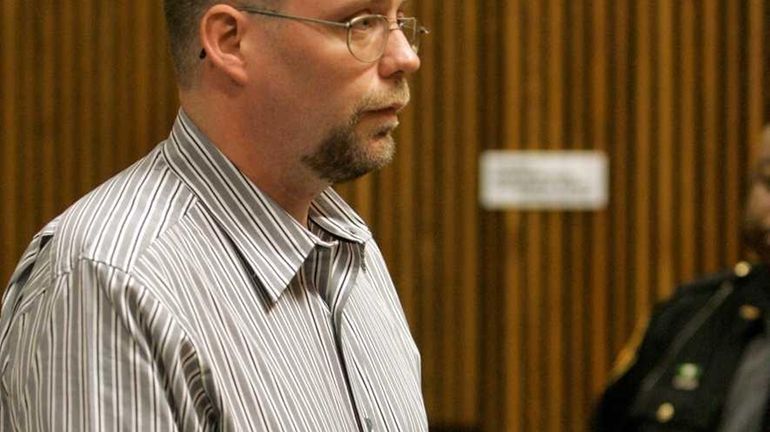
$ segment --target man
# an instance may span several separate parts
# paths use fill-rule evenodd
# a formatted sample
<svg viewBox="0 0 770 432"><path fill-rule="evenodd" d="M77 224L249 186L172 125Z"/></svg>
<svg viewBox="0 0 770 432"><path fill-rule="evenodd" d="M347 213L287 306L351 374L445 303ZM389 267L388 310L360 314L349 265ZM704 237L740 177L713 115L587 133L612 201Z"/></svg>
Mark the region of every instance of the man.
<svg viewBox="0 0 770 432"><path fill-rule="evenodd" d="M417 50L422 27L406 15L400 0L283 0L225 3L203 0L165 0L165 8L173 57L179 81L181 110L169 138L141 160L83 198L48 225L32 241L7 287L0 322L0 425L4 431L205 431L409 431L428 430L420 383L420 358L385 264L367 226L329 187L384 166L392 158L398 113L410 99L406 78L420 67Z"/></svg>
<svg viewBox="0 0 770 432"><path fill-rule="evenodd" d="M594 430L601 431L714 431L748 432L769 430L768 391L770 387L770 219L770 125L763 133L746 209L743 231L747 246L755 253L758 264L739 263L733 271L723 273L680 287L669 301L657 307L646 329L637 332L638 337L644 336L640 345L633 342L620 357L618 373L603 395L596 412Z"/></svg>

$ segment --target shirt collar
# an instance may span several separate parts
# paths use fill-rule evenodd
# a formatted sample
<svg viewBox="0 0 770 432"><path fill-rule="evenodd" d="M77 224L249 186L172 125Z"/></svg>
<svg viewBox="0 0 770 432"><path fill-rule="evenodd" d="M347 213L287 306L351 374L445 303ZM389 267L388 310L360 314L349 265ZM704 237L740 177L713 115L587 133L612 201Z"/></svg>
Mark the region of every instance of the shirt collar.
<svg viewBox="0 0 770 432"><path fill-rule="evenodd" d="M270 298L275 303L316 246L327 244L299 223L252 182L205 137L184 112L180 110L169 138L165 143L162 150L170 166L188 186L210 213L214 220L230 239ZM331 188L327 188L312 202L309 217L316 225L341 240L357 243L365 243L373 236L361 217Z"/></svg>

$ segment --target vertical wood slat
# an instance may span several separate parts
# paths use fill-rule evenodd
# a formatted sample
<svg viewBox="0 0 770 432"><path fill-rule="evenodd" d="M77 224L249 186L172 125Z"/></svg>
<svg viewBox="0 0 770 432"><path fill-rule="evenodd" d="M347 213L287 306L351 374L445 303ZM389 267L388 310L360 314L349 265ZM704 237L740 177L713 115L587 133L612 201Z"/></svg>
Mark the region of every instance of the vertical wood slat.
<svg viewBox="0 0 770 432"><path fill-rule="evenodd" d="M425 74L419 73L410 87L412 92L411 103L403 112L400 128L397 133L397 155L394 161L394 196L398 197L392 219L382 218L380 225L383 229L387 225L392 226L394 239L392 266L404 270L394 275L394 280L399 289L406 316L419 316L421 304L420 299L420 281L417 276L421 253L415 253L415 245L419 244L417 221L420 207L418 203L422 200L418 179L425 173L417 173L415 168L419 165L418 158L421 143L418 125L422 124L422 107L428 102L425 96L431 94L421 86ZM433 41L428 38L423 43L421 58L424 67L426 52L430 52ZM414 334L419 331L417 321L409 320ZM417 10L417 15L424 19L423 10ZM403 131L412 131L412 133L403 133ZM380 207L388 207L387 204ZM384 254L388 256L384 249Z"/></svg>
<svg viewBox="0 0 770 432"><path fill-rule="evenodd" d="M16 254L20 253L17 237L20 230L18 220L19 216L15 205L18 201L17 186L19 177L18 156L15 143L19 140L19 135L17 118L18 106L18 74L19 70L17 52L19 30L18 26L18 2L6 2L1 3L0 26L0 35L5 45L5 49L0 50L0 84L3 90L2 104L0 106L0 142L2 146L0 153L3 157L0 161L0 198L4 204L0 208L0 216L4 222L0 226L0 266L0 275L5 278L10 275L17 259Z"/></svg>
<svg viewBox="0 0 770 432"><path fill-rule="evenodd" d="M459 244L463 245L458 252L458 267L459 275L456 280L460 289L460 298L458 330L461 334L459 345L455 343L460 358L458 370L460 377L456 390L455 407L457 411L457 423L470 427L479 424L479 399L481 370L478 353L481 349L480 336L479 291L470 287L477 287L479 283L479 254L478 228L479 222L477 206L466 204L470 202L478 202L476 183L477 173L477 158L481 145L479 141L479 58L478 51L472 49L463 51L460 47L457 57L462 66L458 73L462 89L461 98L463 102L458 113L457 124L462 126L458 145L459 162L457 166L458 191L455 207L459 209L456 229L459 231ZM467 0L460 2L462 9L459 30L461 41L471 41L479 38L479 24L476 12L480 6L478 0Z"/></svg>
<svg viewBox="0 0 770 432"><path fill-rule="evenodd" d="M612 249L617 263L625 263L629 261L632 251L628 246L633 228L629 223L631 216L629 208L632 200L626 189L630 182L629 178L630 166L628 160L633 149L631 145L624 144L629 142L629 103L630 97L628 87L630 65L627 63L630 51L628 34L623 32L631 27L630 18L630 0L620 0L614 3L612 30L613 51L612 90L613 98L612 127L612 137L613 145L610 152L610 163L613 168L613 175L610 187L611 198L615 204L612 209L613 215ZM607 313L610 321L615 323L611 337L611 351L616 351L619 345L627 337L630 320L628 316L632 299L629 292L630 276L626 269L612 266L612 304ZM610 356L602 347L603 341L596 340L600 350L604 351L604 356Z"/></svg>
<svg viewBox="0 0 770 432"><path fill-rule="evenodd" d="M394 281L399 289L406 316L413 317L418 315L420 306L419 297L419 283L414 276L417 272L417 262L414 251L418 241L416 225L412 222L419 210L416 204L418 199L415 167L417 139L414 134L400 134L398 139L399 149L395 163L397 167L395 178L395 194L399 197L393 221L383 221L384 224L392 224L397 232L394 247L392 267L404 270L396 275ZM403 120L403 129L408 130L414 130L420 119L414 106L419 100L418 95L414 99L413 107L408 109ZM414 320L409 320L414 334L418 329Z"/></svg>
<svg viewBox="0 0 770 432"><path fill-rule="evenodd" d="M441 233L439 238L435 238L438 247L437 254L440 258L436 264L438 275L437 280L441 286L456 287L457 256L455 249L457 238L455 202L457 185L456 180L457 151L459 147L456 132L458 106L449 101L458 100L457 39L455 35L458 18L457 14L460 2L446 3L440 16L441 22L440 44L443 69L439 79L442 84L444 102L439 106L440 120L437 125L439 140L446 151L438 152L437 165L439 186L436 205L440 215L436 221ZM458 299L458 295L439 295L434 311L438 316L444 330L439 333L440 340L441 394L439 398L443 409L439 409L439 415L449 423L455 423L454 417L456 412L453 401L459 371L457 359L454 355L452 341L457 339L458 333L451 319L456 316L454 312Z"/></svg>
<svg viewBox="0 0 770 432"><path fill-rule="evenodd" d="M766 0L749 0L747 13L749 22L748 41L748 70L747 74L748 86L748 132L751 138L756 140L756 136L762 128L763 123L770 121L769 117L770 113L764 112L763 102L764 104L763 91L766 95L768 90L764 90L770 77L763 75L763 65L769 57L767 43L765 37L767 30L764 26L768 26L766 19L767 15L767 10L770 6Z"/></svg>
<svg viewBox="0 0 770 432"><path fill-rule="evenodd" d="M21 168L19 172L17 211L26 213L26 217L20 218L19 228L21 232L30 232L35 230L34 222L39 218L39 205L36 187L40 185L39 178L35 171L22 168L38 165L39 161L34 157L42 143L37 136L38 129L42 124L39 116L37 104L39 100L38 94L42 85L35 52L39 49L41 21L33 18L34 10L26 3L20 9L20 20L25 27L34 29L31 37L19 38L20 44L19 67L26 72L20 75L20 116L17 120L20 126L19 142L11 144L17 146L19 153L18 163Z"/></svg>
<svg viewBox="0 0 770 432"><path fill-rule="evenodd" d="M112 11L115 15L114 19L116 24L117 31L114 35L115 41L115 51L109 54L114 55L116 68L125 72L115 77L116 90L115 99L116 109L113 113L114 117L115 127L126 132L121 134L115 138L115 145L104 149L98 168L100 177L106 177L112 174L106 167L114 166L119 160L127 160L132 152L132 147L139 145L135 139L136 130L128 125L138 121L132 117L135 102L137 101L135 87L129 85L135 73L134 59L137 49L132 43L136 38L132 31L132 26L136 10L134 5L128 2L120 2Z"/></svg>
<svg viewBox="0 0 770 432"><path fill-rule="evenodd" d="M697 208L694 200L696 196L696 182L695 171L691 167L696 158L697 149L696 116L696 64L695 53L696 49L695 40L695 2L682 2L680 14L680 62L681 88L679 92L681 122L679 140L681 144L680 155L677 168L681 201L680 214L677 223L680 233L678 238L680 254L677 258L680 263L680 273L689 277L694 277L696 270L696 260L698 255L696 251L696 216Z"/></svg>
<svg viewBox="0 0 770 432"><path fill-rule="evenodd" d="M503 362L498 366L505 378L503 387L505 404L502 410L503 424L510 430L525 430L526 405L530 400L525 394L526 369L524 364L525 344L524 326L521 321L525 310L525 286L522 282L525 265L521 242L524 237L522 233L523 220L517 212L505 212L503 224L505 253L502 258L502 287L504 294L503 322L505 328L501 349ZM501 83L504 93L502 105L504 120L502 126L502 147L508 149L520 147L524 125L522 120L523 116L517 105L523 100L525 91L524 78L526 74L524 62L524 49L520 43L524 39L523 21L525 0L510 0L501 4L504 18L501 28L503 48L504 75L509 78ZM502 426L498 430L506 430Z"/></svg>
<svg viewBox="0 0 770 432"><path fill-rule="evenodd" d="M122 132L114 123L116 105L114 96L117 91L114 58L115 47L114 43L116 26L110 8L90 1L85 1L78 10L77 28L90 28L95 25L97 34L104 35L98 38L89 37L88 32L79 32L77 39L78 49L93 52L94 55L77 56L78 62L78 83L76 87L77 109L79 119L76 138L80 166L79 173L78 191L82 193L103 178L99 167L110 164L109 160L101 158L111 146L118 145L113 136L117 131ZM93 145L100 142L103 145Z"/></svg>
<svg viewBox="0 0 770 432"><path fill-rule="evenodd" d="M35 153L40 155L39 171L34 174L38 177L39 193L38 191L40 211L45 214L53 213L54 193L54 181L56 177L53 147L55 120L57 115L54 76L56 68L56 62L58 55L54 45L60 42L54 39L57 32L56 9L52 1L46 0L41 3L41 7L38 12L41 25L39 52L41 56L35 59L40 75L40 79L38 84L40 127L38 131L40 137L36 140Z"/></svg>
<svg viewBox="0 0 770 432"><path fill-rule="evenodd" d="M151 84L157 81L154 79L155 71L150 61L152 43L159 38L155 33L158 29L153 26L143 31L143 27L151 21L152 9L157 5L146 2L133 2L135 18L132 27L127 33L135 38L135 43L144 48L132 50L132 70L134 78L143 74L145 79L137 79L133 88L134 98L131 103L132 115L136 124L135 133L133 137L133 142L128 147L130 151L127 157L131 159L137 159L147 151L155 139L150 137L150 116L153 111Z"/></svg>
<svg viewBox="0 0 770 432"><path fill-rule="evenodd" d="M587 294L583 296L589 323L582 340L577 340L573 347L588 346L588 352L572 354L588 359L588 375L587 386L578 399L577 403L584 411L577 412L574 418L575 430L581 430L590 409L592 398L604 384L604 373L608 370L607 349L607 341L611 340L606 315L596 311L607 311L609 306L609 297L608 288L612 279L604 264L609 262L611 254L609 211L605 210L595 216L591 222L592 242L593 246L587 270L589 274ZM596 149L607 152L609 148L609 128L607 120L610 112L609 88L610 68L604 59L610 58L608 38L610 26L609 4L614 0L594 0L590 17L593 31L591 40L592 52L590 63L591 120L590 125L592 142ZM619 169L616 165L610 165L610 183L615 184ZM583 376L583 370L575 370L574 375ZM615 202L614 194L610 199L610 206Z"/></svg>
<svg viewBox="0 0 770 432"><path fill-rule="evenodd" d="M546 218L546 231L543 235L546 246L546 258L540 257L544 262L542 266L544 270L540 275L545 282L544 320L546 337L541 339L544 364L546 373L543 392L546 396L544 406L545 417L544 430L562 430L565 423L565 386L563 371L565 367L565 343L563 321L563 314L552 312L564 310L564 287L565 253L562 242L564 235L563 223L565 215L559 212L551 212ZM546 75L547 86L545 99L547 108L545 113L546 125L544 138L548 149L557 150L565 147L564 95L565 43L563 32L565 20L562 0L549 0L546 7L544 27L548 46L546 62Z"/></svg>
<svg viewBox="0 0 770 432"><path fill-rule="evenodd" d="M480 260L479 279L480 303L481 366L480 395L495 395L495 397L479 399L480 413L480 430L504 430L509 418L520 419L520 404L511 401L511 397L517 397L521 394L513 388L520 383L521 362L517 361L520 357L516 351L520 344L513 345L509 350L506 343L512 334L519 335L517 329L511 326L512 321L504 319L511 307L515 307L516 299L521 291L512 283L508 284L510 276L519 272L503 270L514 267L519 260L514 248L510 248L508 254L499 251L515 243L515 230L509 228L516 223L510 214L505 215L489 212L480 212L479 229L481 234L479 252ZM496 6L496 0L479 0L480 6L476 13L482 31L475 45L478 49L479 61L480 104L479 109L480 121L479 125L480 147L505 148L512 140L508 140L509 124L502 121L507 93L516 92L505 84L513 82L520 84L518 79L507 80L501 84L497 84L500 77L505 75L504 69L518 78L517 72L505 66L509 61L508 48L515 45L507 41L510 29L507 24L512 11L518 11L518 0L513 0L500 5L500 14L489 16L483 12ZM498 371L494 375L483 371Z"/></svg>
<svg viewBox="0 0 770 432"><path fill-rule="evenodd" d="M587 4L575 2L568 4L562 2L561 8L565 10L562 24L567 24L567 31L564 35L566 48L562 46L553 47L565 58L565 64L560 66L566 73L566 77L554 76L550 78L561 82L559 92L564 94L563 102L559 103L558 95L554 95L550 110L565 110L565 118L560 119L560 124L549 124L549 128L564 129L567 133L562 136L558 142L552 143L554 149L582 149L586 147L585 136L589 127L585 102L588 98L589 89L584 86L590 73L588 69L587 25L586 17L590 12ZM576 294L584 290L585 271L582 258L588 251L586 247L586 231L582 228L583 214L562 213L558 217L568 223L566 229L559 230L554 239L549 241L552 247L558 247L558 238L566 236L568 242L562 242L562 247L572 244L566 251L567 257L558 257L560 261L568 266L558 279L551 282L562 286L570 300L566 309L571 317L569 338L564 340L567 345L562 353L567 376L562 378L563 386L570 397L569 410L559 409L555 412L560 413L561 425L550 425L547 430L569 429L564 425L575 422L568 420L581 410L583 392L571 390L573 386L585 386L582 358L568 354L582 341L585 315L583 311L583 303ZM552 320L564 320L563 315L550 313ZM563 395L559 403L554 403L554 407L563 402ZM565 310L563 306L556 310Z"/></svg>
<svg viewBox="0 0 770 432"><path fill-rule="evenodd" d="M418 131L420 179L419 184L419 211L417 215L418 239L416 246L419 272L415 276L419 282L420 290L420 311L417 320L418 328L416 337L422 351L423 365L423 385L425 401L428 412L436 416L440 408L439 403L438 382L442 379L439 359L440 355L437 341L441 326L435 316L434 307L439 294L435 288L437 277L434 261L436 253L434 240L431 234L434 230L437 216L435 197L438 186L435 181L436 162L434 158L438 150L436 125L438 118L436 103L443 89L438 88L436 71L432 68L420 71L421 97L419 104L421 109L420 124L423 125ZM438 32L436 27L440 22L438 15L440 9L435 2L419 2L417 13L433 27L434 34ZM440 43L434 35L421 54L424 64L437 64ZM434 421L441 422L441 417L434 417Z"/></svg>
<svg viewBox="0 0 770 432"><path fill-rule="evenodd" d="M54 207L63 202L71 202L78 195L76 187L77 183L76 157L78 147L75 135L76 127L75 97L74 84L79 77L76 71L76 56L69 54L76 51L76 34L75 30L76 12L74 8L66 7L58 11L61 22L61 29L58 42L61 53L61 60L56 73L61 82L57 94L56 102L59 107L60 114L56 121L60 131L58 136L48 144L55 153L57 158L60 171L57 186L58 194L56 199L50 203ZM52 209L47 215L53 214L56 210Z"/></svg>
<svg viewBox="0 0 770 432"><path fill-rule="evenodd" d="M735 60L725 62L725 90L724 113L722 117L725 125L724 144L719 147L724 160L722 168L727 173L722 176L727 203L722 205L726 232L726 237L723 241L726 256L728 261L736 261L740 256L739 250L742 201L741 185L745 184L747 173L741 171L740 166L743 155L739 149L743 148L740 142L741 128L740 115L741 111L740 102L741 91L740 80L740 34L741 30L739 2L726 2L725 6L726 10L725 17L726 27L724 32L725 44L725 58Z"/></svg>
<svg viewBox="0 0 770 432"><path fill-rule="evenodd" d="M718 67L719 49L718 38L721 30L718 21L718 0L704 0L701 4L703 8L702 12L703 18L703 85L702 89L703 97L703 129L704 133L703 168L699 183L702 187L700 194L703 205L703 219L699 222L703 241L703 249L704 267L713 269L717 267L719 248L723 247L718 240L719 229L717 220L718 210L717 196L719 192L718 180L721 176L719 163L717 159L720 117L717 107L720 102L718 92L719 69Z"/></svg>
<svg viewBox="0 0 770 432"><path fill-rule="evenodd" d="M634 42L634 55L632 66L634 92L633 117L633 166L631 167L633 187L629 191L632 195L634 212L632 216L635 220L632 239L634 260L633 265L638 271L634 272L634 313L644 313L649 310L652 279L649 271L642 270L651 268L652 247L651 243L652 225L650 221L652 192L650 185L652 181L651 174L652 164L650 150L653 146L652 131L652 66L653 57L652 48L653 28L652 30L651 4L646 2L633 1L634 31L632 35Z"/></svg>
<svg viewBox="0 0 770 432"><path fill-rule="evenodd" d="M506 317L515 320L521 319L525 330L525 367L523 379L527 396L527 408L524 413L524 430L544 430L545 410L545 398L543 374L543 364L544 354L542 350L541 337L546 330L543 326L544 278L542 270L543 243L542 239L543 225L543 214L532 212L524 215L522 228L525 228L524 244L513 246L522 248L524 261L528 270L523 275L525 282L522 287L525 298L525 307L522 317ZM527 107L524 124L525 129L523 147L530 150L541 149L543 144L542 126L543 122L543 75L546 71L542 69L542 56L545 51L542 38L544 2L524 2L525 24L524 42L525 82Z"/></svg>
<svg viewBox="0 0 770 432"><path fill-rule="evenodd" d="M657 187L658 195L654 218L657 234L655 248L658 252L653 264L658 269L655 284L651 290L657 299L666 297L671 293L674 283L674 227L672 217L674 213L674 129L673 38L673 8L667 2L659 2L656 7L654 21L657 25L654 31L658 34L655 50L657 57L657 86L659 90L656 109L657 141L653 147L658 149L652 157L656 159L657 173Z"/></svg>

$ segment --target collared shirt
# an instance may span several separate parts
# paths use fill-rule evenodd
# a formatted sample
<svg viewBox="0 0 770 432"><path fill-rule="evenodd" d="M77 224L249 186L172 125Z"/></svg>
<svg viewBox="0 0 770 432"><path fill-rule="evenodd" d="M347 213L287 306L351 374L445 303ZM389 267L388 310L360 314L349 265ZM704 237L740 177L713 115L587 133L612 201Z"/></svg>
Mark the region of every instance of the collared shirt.
<svg viewBox="0 0 770 432"><path fill-rule="evenodd" d="M312 203L307 230L255 186L203 136L181 111L169 138L138 162L81 199L37 234L21 260L6 291L0 318L0 428L18 431L201 431L427 431L427 422L420 382L420 359L395 290L377 246L364 222L329 188Z"/></svg>

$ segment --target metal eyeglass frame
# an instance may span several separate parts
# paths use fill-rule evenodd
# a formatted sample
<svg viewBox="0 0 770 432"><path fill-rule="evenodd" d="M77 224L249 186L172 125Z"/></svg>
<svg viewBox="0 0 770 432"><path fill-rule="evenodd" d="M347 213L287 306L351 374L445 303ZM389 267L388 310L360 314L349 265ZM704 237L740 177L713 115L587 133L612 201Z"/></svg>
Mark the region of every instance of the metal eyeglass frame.
<svg viewBox="0 0 770 432"><path fill-rule="evenodd" d="M244 7L239 7L238 10L246 13L255 14L271 17L295 20L343 28L347 30L347 46L351 55L358 60L365 63L373 63L379 61L384 54L390 32L397 30L403 30L410 22L414 30L414 34L412 38L406 35L411 47L415 53L419 53L420 42L421 36L431 33L427 28L418 25L418 20L414 17L405 17L392 20L383 15L377 14L370 14L358 16L347 21L343 22L332 21L314 18L291 15L256 8ZM356 24L368 19L375 19L387 22L389 26L380 50L376 57L372 60L364 59L355 54L351 44L352 40L351 31Z"/></svg>

